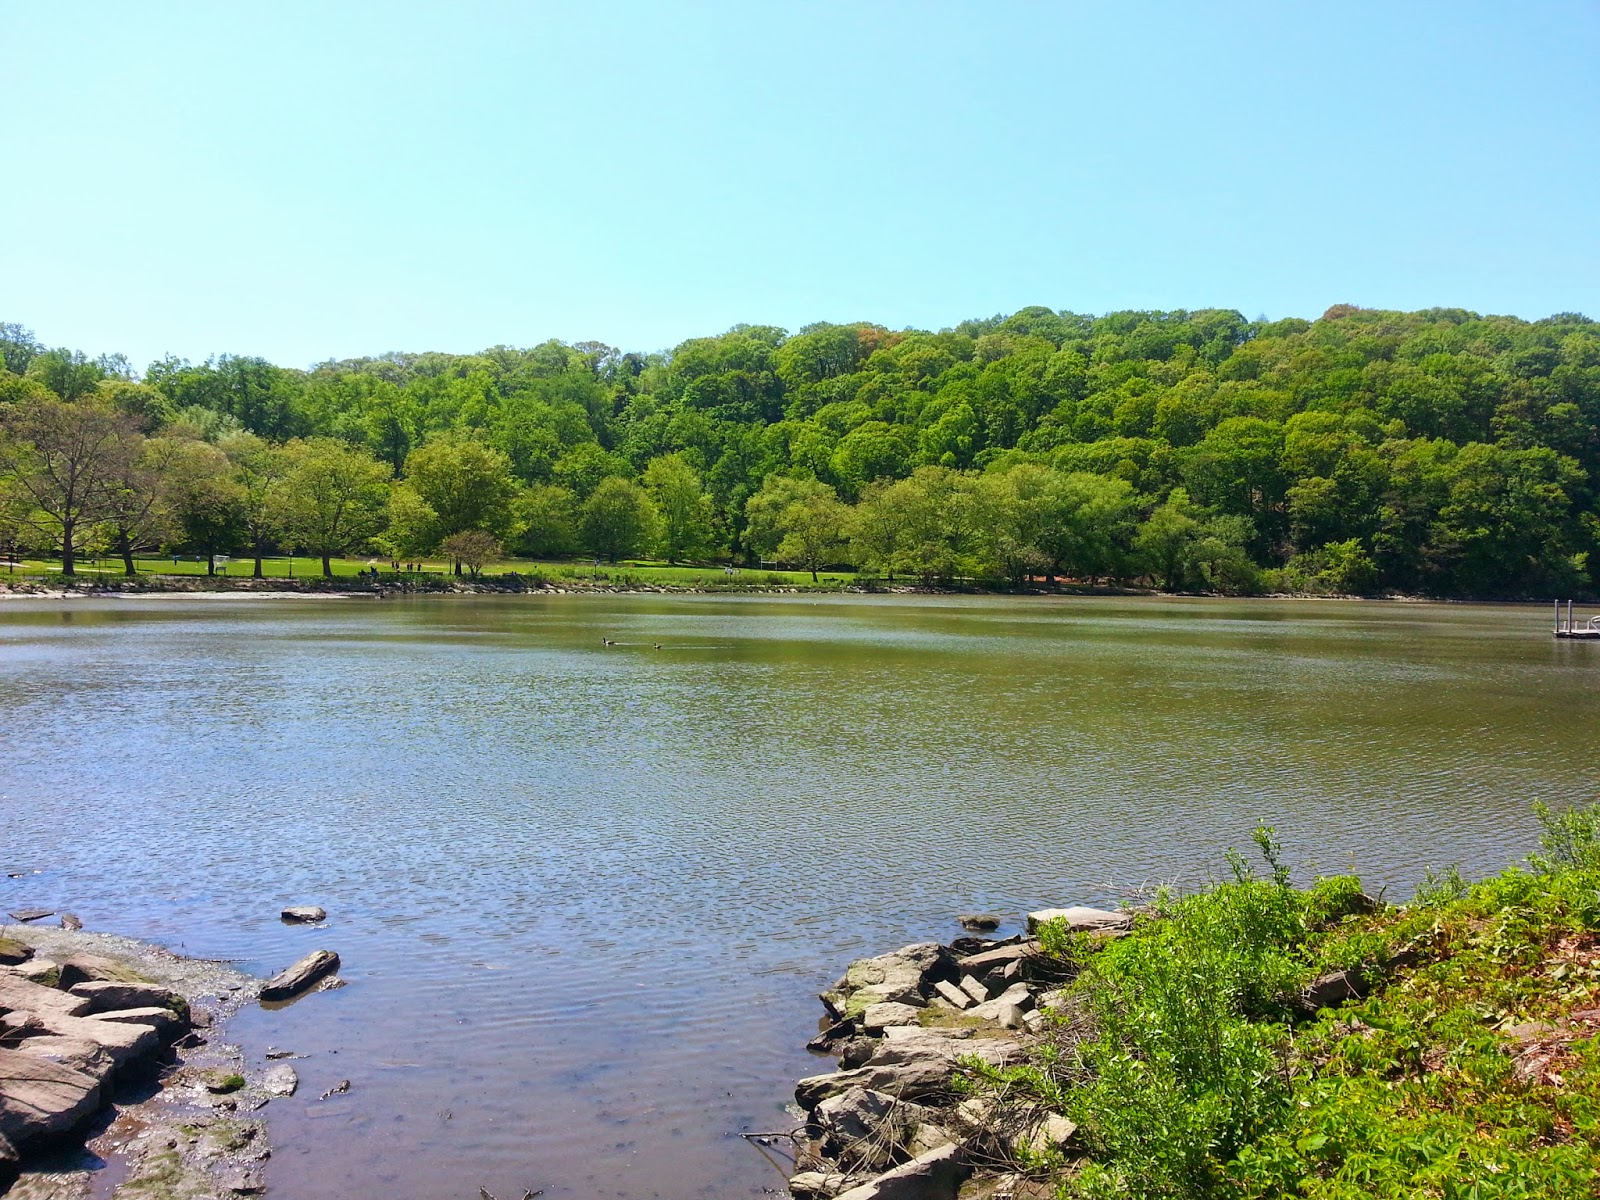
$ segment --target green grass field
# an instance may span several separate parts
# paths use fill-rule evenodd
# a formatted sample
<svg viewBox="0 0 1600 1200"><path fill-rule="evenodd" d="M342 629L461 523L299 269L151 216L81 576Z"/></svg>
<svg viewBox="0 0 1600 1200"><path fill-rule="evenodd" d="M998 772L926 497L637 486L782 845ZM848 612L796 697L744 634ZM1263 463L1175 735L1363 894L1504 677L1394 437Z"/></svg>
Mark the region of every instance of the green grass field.
<svg viewBox="0 0 1600 1200"><path fill-rule="evenodd" d="M813 587L809 572L738 568L731 574L722 566L681 566L649 561L626 561L614 564L570 561L507 560L484 567L485 576L513 573L540 576L555 582L707 588L782 587ZM336 558L331 564L335 578L353 578L375 566L386 579L450 575L453 566L446 560L423 560L420 573L394 573L389 560L374 557ZM136 556L135 563L139 576L206 576L206 561L191 556ZM321 560L302 556L279 556L263 559L263 576L272 579L321 578ZM80 579L125 579L124 565L119 558L80 559L76 566ZM0 580L36 578L59 575L59 560L25 559L14 568L0 568ZM217 568L217 577L230 579L251 578L254 564L250 558L235 557ZM821 572L816 587L830 589L854 582L853 572Z"/></svg>

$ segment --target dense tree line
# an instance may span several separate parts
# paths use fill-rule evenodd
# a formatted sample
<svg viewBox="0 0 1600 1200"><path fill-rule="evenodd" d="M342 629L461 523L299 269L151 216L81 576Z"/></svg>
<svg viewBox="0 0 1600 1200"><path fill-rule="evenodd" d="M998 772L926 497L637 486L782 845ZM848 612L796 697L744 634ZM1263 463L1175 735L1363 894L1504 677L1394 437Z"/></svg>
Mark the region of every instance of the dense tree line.
<svg viewBox="0 0 1600 1200"><path fill-rule="evenodd" d="M746 325L657 354L626 353L596 342L493 348L475 355L391 354L291 370L258 358L162 359L138 374L125 359L43 347L20 325L0 325L0 542L59 553L66 571L85 546L132 556L157 545L260 556L287 547L323 557L375 549L399 559L444 553L473 567L499 553L783 561L815 570L836 564L927 580L1146 579L1170 588L1378 591L1487 596L1583 592L1600 527L1600 324L1570 313L1531 322L1452 309L1399 313L1338 305L1316 320L1248 321L1235 311L1118 312L1096 317L1035 307L934 332L819 323L797 332Z"/></svg>

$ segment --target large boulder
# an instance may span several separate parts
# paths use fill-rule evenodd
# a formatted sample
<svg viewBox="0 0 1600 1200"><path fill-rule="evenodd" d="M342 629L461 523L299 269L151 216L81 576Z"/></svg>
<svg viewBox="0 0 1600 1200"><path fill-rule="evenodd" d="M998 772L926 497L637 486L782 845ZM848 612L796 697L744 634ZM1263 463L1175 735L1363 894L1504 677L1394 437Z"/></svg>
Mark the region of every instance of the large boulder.
<svg viewBox="0 0 1600 1200"><path fill-rule="evenodd" d="M26 1037L13 1046L18 1052L46 1060L88 1076L104 1086L110 1083L116 1065L108 1052L99 1044L83 1039L66 1038L52 1035Z"/></svg>
<svg viewBox="0 0 1600 1200"><path fill-rule="evenodd" d="M956 979L952 958L946 949L936 943L921 943L907 946L888 954L852 962L830 992L822 994L823 1002L839 1017L859 1016L870 1005L883 1002L923 1005L937 979Z"/></svg>
<svg viewBox="0 0 1600 1200"><path fill-rule="evenodd" d="M188 1027L186 1022L181 1021L170 1009L162 1007L147 1007L112 1011L96 1014L84 1019L91 1021L133 1025L142 1025L154 1027L164 1041L171 1042L182 1036Z"/></svg>
<svg viewBox="0 0 1600 1200"><path fill-rule="evenodd" d="M69 990L75 984L95 981L137 983L150 983L147 978L125 964L98 956L86 954L75 954L61 964L58 987Z"/></svg>
<svg viewBox="0 0 1600 1200"><path fill-rule="evenodd" d="M946 1051L956 1043L970 1042L974 1034L974 1029L969 1027L928 1027L920 1026L887 1027L883 1032L883 1038L875 1042L878 1055L896 1047L905 1047L909 1053L914 1054L921 1052Z"/></svg>
<svg viewBox="0 0 1600 1200"><path fill-rule="evenodd" d="M8 1049L0 1049L0 1134L20 1149L71 1133L101 1107L102 1091L100 1082L88 1075L47 1059Z"/></svg>
<svg viewBox="0 0 1600 1200"><path fill-rule="evenodd" d="M30 1021L29 1035L48 1035L78 1041L89 1041L102 1048L119 1068L135 1063L162 1049L163 1039L154 1025L143 1023L122 1023L95 1017L64 1016L58 1013L37 1011L28 1014Z"/></svg>
<svg viewBox="0 0 1600 1200"><path fill-rule="evenodd" d="M937 1114L931 1109L870 1088L854 1087L838 1095L830 1097L817 1107L811 1119L823 1136L825 1148L846 1168L865 1170L881 1170L909 1156L919 1128L937 1124Z"/></svg>
<svg viewBox="0 0 1600 1200"><path fill-rule="evenodd" d="M919 1024L919 1008L907 1004L887 1001L870 1005L865 1008L862 1015L862 1025L869 1031L881 1031L888 1027L903 1027Z"/></svg>
<svg viewBox="0 0 1600 1200"><path fill-rule="evenodd" d="M801 1079L795 1087L796 1102L809 1112L828 1099L856 1088L864 1088L899 1098L914 1100L945 1097L949 1092L954 1068L953 1060L923 1055L907 1061L864 1066Z"/></svg>
<svg viewBox="0 0 1600 1200"><path fill-rule="evenodd" d="M28 961L33 955L33 949L26 944L13 939L0 936L0 965L15 965Z"/></svg>
<svg viewBox="0 0 1600 1200"><path fill-rule="evenodd" d="M959 1146L948 1144L918 1156L864 1184L839 1195L836 1200L955 1200L962 1184L972 1174Z"/></svg>
<svg viewBox="0 0 1600 1200"><path fill-rule="evenodd" d="M58 983L60 972L60 964L52 959L37 957L26 962L6 967L0 967L0 976L11 975L53 989Z"/></svg>
<svg viewBox="0 0 1600 1200"><path fill-rule="evenodd" d="M1008 1037L961 1037L951 1036L940 1031L907 1029L905 1037L882 1040L877 1051L867 1062L867 1067L891 1067L908 1068L915 1064L930 1064L919 1068L931 1076L936 1065L947 1070L961 1058L977 1058L993 1066L1004 1066L1019 1057L1021 1050L1019 1042Z"/></svg>

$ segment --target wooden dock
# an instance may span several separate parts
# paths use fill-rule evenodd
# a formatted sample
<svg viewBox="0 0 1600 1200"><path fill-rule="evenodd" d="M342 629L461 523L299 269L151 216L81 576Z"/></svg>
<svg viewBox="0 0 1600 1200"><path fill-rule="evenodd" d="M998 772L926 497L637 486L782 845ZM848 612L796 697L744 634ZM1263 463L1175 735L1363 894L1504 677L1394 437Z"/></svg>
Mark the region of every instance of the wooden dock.
<svg viewBox="0 0 1600 1200"><path fill-rule="evenodd" d="M1573 613L1573 604L1570 600L1566 602L1565 624L1563 626L1562 603L1559 599L1555 603L1555 627L1553 631L1554 637L1558 639L1587 640L1600 640L1600 616L1591 617L1582 625L1576 624Z"/></svg>

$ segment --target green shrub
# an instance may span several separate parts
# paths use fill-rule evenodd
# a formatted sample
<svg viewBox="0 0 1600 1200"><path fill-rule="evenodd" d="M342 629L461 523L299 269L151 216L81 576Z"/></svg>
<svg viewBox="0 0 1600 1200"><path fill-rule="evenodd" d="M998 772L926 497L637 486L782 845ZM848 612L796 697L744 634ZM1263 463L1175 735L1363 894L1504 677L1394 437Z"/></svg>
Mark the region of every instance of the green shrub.
<svg viewBox="0 0 1600 1200"><path fill-rule="evenodd" d="M1543 854L1531 856L1530 861L1539 872L1548 873L1571 869L1582 870L1600 870L1600 804L1569 809L1556 816L1543 802L1535 802L1534 810L1542 828L1540 840Z"/></svg>
<svg viewBox="0 0 1600 1200"><path fill-rule="evenodd" d="M1259 879L1241 855L1229 852L1233 878L1196 895L1157 904L1158 919L1135 936L1114 942L1086 964L1073 990L1097 1032L1078 1046L1078 1069L1089 1081L1067 1095L1067 1115L1078 1123L1095 1156L1073 1186L1083 1196L1203 1197L1224 1187L1223 1165L1257 1135L1276 1125L1290 1097L1281 1051L1287 1033L1280 1023L1255 1018L1283 1016L1306 971L1297 953L1306 936L1307 898L1292 888L1271 829L1263 826L1254 835L1272 876ZM1325 889L1323 899L1342 890L1340 885Z"/></svg>
<svg viewBox="0 0 1600 1200"><path fill-rule="evenodd" d="M1416 890L1412 903L1415 908L1439 908L1454 902L1467 894L1471 887L1461 874L1458 865L1453 864L1442 873L1436 873L1432 867L1425 868L1425 881Z"/></svg>

